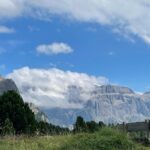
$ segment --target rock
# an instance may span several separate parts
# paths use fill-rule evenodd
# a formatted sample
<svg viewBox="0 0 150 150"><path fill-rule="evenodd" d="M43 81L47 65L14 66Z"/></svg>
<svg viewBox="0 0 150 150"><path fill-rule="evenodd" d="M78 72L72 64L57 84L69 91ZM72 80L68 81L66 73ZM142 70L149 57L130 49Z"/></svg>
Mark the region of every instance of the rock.
<svg viewBox="0 0 150 150"><path fill-rule="evenodd" d="M95 86L95 88L89 93L90 97L89 96L87 100L81 98L83 97L81 96L84 91L85 90L75 86L69 87L68 93L69 99L68 101L75 104L79 104L83 105L83 107L75 109L52 108L51 109L43 110L47 115L49 119L50 122L57 125L65 126L69 126L73 125L75 121L77 116L81 116L87 121L93 120L97 122L102 121L107 124L112 123L132 122L139 121L143 121L146 119L150 119L150 95L145 97L146 96L137 94L132 90L126 87L117 86L111 85L105 85L103 86Z"/></svg>
<svg viewBox="0 0 150 150"><path fill-rule="evenodd" d="M5 92L12 90L18 92L19 92L19 91L14 81L10 79L5 79L1 77L0 78L0 95L4 93Z"/></svg>
<svg viewBox="0 0 150 150"><path fill-rule="evenodd" d="M37 107L32 103L29 103L29 106L32 111L35 115L35 119L39 122L41 121L49 123L48 117L44 114L46 113L44 113Z"/></svg>

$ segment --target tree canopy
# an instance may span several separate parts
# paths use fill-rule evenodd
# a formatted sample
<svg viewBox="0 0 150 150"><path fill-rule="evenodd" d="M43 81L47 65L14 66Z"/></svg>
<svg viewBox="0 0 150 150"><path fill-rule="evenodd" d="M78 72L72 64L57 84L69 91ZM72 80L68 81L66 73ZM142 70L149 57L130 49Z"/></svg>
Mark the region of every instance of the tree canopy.
<svg viewBox="0 0 150 150"><path fill-rule="evenodd" d="M34 114L30 109L27 103L24 103L23 99L22 98L17 92L13 91L9 91L0 96L0 126L3 128L5 125L6 118L7 119L11 122L15 130L16 134L27 133L33 133L36 129L36 122Z"/></svg>

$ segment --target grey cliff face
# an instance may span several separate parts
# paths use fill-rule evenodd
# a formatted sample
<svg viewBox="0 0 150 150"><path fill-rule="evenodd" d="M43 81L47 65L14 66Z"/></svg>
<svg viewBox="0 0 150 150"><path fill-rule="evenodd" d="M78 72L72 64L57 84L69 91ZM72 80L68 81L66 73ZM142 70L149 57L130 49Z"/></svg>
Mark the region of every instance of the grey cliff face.
<svg viewBox="0 0 150 150"><path fill-rule="evenodd" d="M102 121L105 123L117 123L128 122L143 121L146 119L150 119L150 92L147 92L142 95L138 94L137 94L132 90L126 87L117 86L111 85L95 86L92 90L87 93L84 88L78 87L74 86L69 86L68 89L66 96L67 99L70 104L79 105L83 106L79 108L49 108L51 109L38 108L33 104L29 104L30 107L34 113L37 120L39 121L43 121L52 123L56 125L65 126L69 127L69 126L73 125L75 121L77 116L82 116L87 121L93 120L97 122ZM10 90L13 90L18 92L18 89L15 83L10 79L4 79L0 77L0 94L1 94ZM88 94L88 96L84 96Z"/></svg>
<svg viewBox="0 0 150 150"><path fill-rule="evenodd" d="M144 95L150 95L150 91L146 92L145 91Z"/></svg>
<svg viewBox="0 0 150 150"><path fill-rule="evenodd" d="M134 94L134 92L130 89L126 87L122 87L113 85L114 86L110 85L104 85L102 86L96 86L95 88L95 92L97 92L101 94L107 94L105 93L109 94L113 93L126 94Z"/></svg>
<svg viewBox="0 0 150 150"><path fill-rule="evenodd" d="M146 94L141 95L134 93L134 91L128 88L124 87L109 85L106 85L102 86L95 86L95 88L90 92L90 96L86 101L82 99L79 95L85 90L83 89L79 90L79 88L75 87L71 87L71 91L69 94L69 101L71 102L83 104L83 108L72 109L54 108L46 110L44 110L47 115L48 115L49 119L50 122L54 124L64 126L68 126L72 125L75 121L77 116L83 116L85 120L90 121L88 120L93 120L97 122L102 121L108 124L109 123L118 123L127 122L142 121L146 119L150 119L150 94Z"/></svg>
<svg viewBox="0 0 150 150"><path fill-rule="evenodd" d="M44 114L46 113L44 113L37 107L32 103L29 103L29 106L32 111L35 115L35 119L39 122L39 121L48 122L49 122L48 117Z"/></svg>
<svg viewBox="0 0 150 150"><path fill-rule="evenodd" d="M0 78L0 95L4 93L5 92L13 90L14 91L19 92L19 91L16 85L13 80L9 79L6 79Z"/></svg>

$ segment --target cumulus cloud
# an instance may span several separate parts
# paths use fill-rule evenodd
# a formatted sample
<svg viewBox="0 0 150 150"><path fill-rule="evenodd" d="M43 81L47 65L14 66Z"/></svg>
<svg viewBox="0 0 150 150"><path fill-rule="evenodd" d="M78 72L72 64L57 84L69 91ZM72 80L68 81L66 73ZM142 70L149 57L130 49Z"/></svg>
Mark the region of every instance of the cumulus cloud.
<svg viewBox="0 0 150 150"><path fill-rule="evenodd" d="M8 34L9 33L14 33L16 31L12 28L9 28L5 26L0 26L0 33L4 33Z"/></svg>
<svg viewBox="0 0 150 150"><path fill-rule="evenodd" d="M38 53L42 53L48 55L56 55L61 53L66 54L73 52L73 50L68 44L64 43L53 43L48 45L44 44L40 45L37 47L37 51Z"/></svg>
<svg viewBox="0 0 150 150"><path fill-rule="evenodd" d="M24 10L24 0L1 0L0 3L0 20L5 19L10 19L18 17L22 15Z"/></svg>
<svg viewBox="0 0 150 150"><path fill-rule="evenodd" d="M109 25L116 29L121 31L124 34L132 34L137 36L141 38L146 42L150 44L150 12L149 14L150 6L150 1L146 0L128 0L124 1L120 0L68 0L42 0L42 4L40 0L6 0L2 1L2 0L0 2L0 19L8 18L12 18L22 16L29 16L36 17L40 19L50 19L52 15L57 15L74 20L82 22L93 22L98 23L104 25Z"/></svg>
<svg viewBox="0 0 150 150"><path fill-rule="evenodd" d="M88 75L84 73L80 73L68 71L64 71L59 69L54 68L46 70L44 69L32 69L28 67L23 67L25 68L18 69L7 75L7 77L13 79L17 85L25 101L34 103L35 104L40 107L51 108L55 107L66 108L78 108L83 106L79 103L73 102L69 102L68 95L68 88L71 87L75 87L79 88L84 89L84 93L81 96L83 101L84 100L88 100L88 95L89 91L91 91L95 85L102 85L108 83L108 79L104 77L97 77Z"/></svg>

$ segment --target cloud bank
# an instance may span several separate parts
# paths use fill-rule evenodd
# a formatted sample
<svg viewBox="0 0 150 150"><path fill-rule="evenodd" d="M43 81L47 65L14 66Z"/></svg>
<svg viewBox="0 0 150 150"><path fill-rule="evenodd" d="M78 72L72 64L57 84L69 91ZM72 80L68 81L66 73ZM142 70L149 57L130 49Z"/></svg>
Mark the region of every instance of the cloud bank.
<svg viewBox="0 0 150 150"><path fill-rule="evenodd" d="M149 14L150 6L150 0L128 0L124 1L120 0L68 0L42 0L42 4L40 0L6 0L4 1L0 0L0 20L5 19L9 19L26 16L31 17L35 17L39 19L51 19L51 15L58 15L66 19L66 18L77 21L84 22L93 22L98 24L111 26L113 29L117 29L119 31L123 34L131 34L137 36L141 38L146 42L150 44L150 12Z"/></svg>
<svg viewBox="0 0 150 150"><path fill-rule="evenodd" d="M83 89L84 89L85 92L80 96L82 96L82 100L88 100L88 94L90 90L92 90L95 85L103 85L108 83L108 79L104 77L97 77L88 75L84 73L80 73L68 71L64 71L59 69L53 68L48 70L42 69L32 69L28 67L23 67L25 68L18 69L7 75L7 78L10 78L14 80L18 87L21 93L21 94L26 102L31 102L40 107L49 108L59 107L62 108L78 108L83 106L79 103L73 102L69 102L68 96L68 88L71 87L77 87Z"/></svg>
<svg viewBox="0 0 150 150"><path fill-rule="evenodd" d="M64 43L53 43L48 45L44 44L40 45L37 47L37 51L38 53L42 53L48 55L55 55L63 53L63 54L67 54L73 52L73 50L68 44Z"/></svg>

